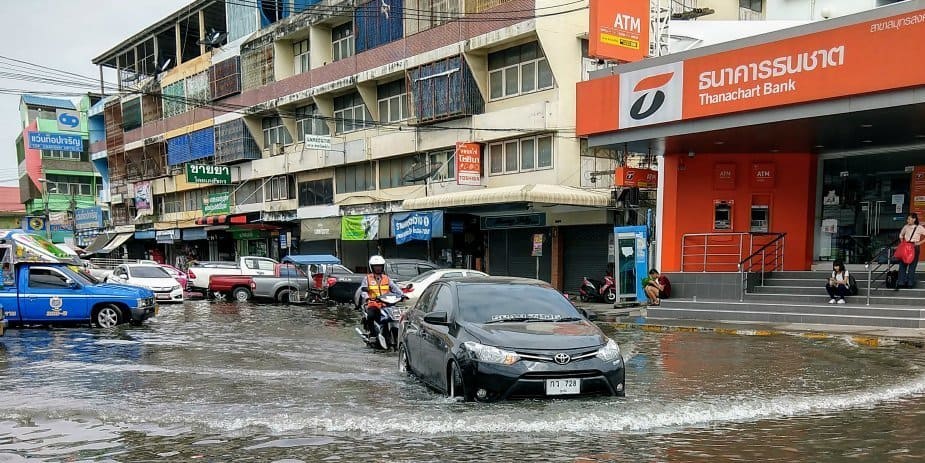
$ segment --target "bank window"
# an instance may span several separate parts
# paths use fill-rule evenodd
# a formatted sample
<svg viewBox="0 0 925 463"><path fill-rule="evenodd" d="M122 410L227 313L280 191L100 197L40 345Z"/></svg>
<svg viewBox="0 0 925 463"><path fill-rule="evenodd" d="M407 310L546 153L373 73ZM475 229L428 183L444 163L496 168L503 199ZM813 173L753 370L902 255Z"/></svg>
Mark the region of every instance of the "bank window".
<svg viewBox="0 0 925 463"><path fill-rule="evenodd" d="M367 110L359 94L355 93L334 98L334 115L336 122L335 124L336 128L335 132L339 134L351 132L364 129L372 119Z"/></svg>
<svg viewBox="0 0 925 463"><path fill-rule="evenodd" d="M53 159L70 160L79 161L82 153L78 152L59 150L41 150L42 158L47 159Z"/></svg>
<svg viewBox="0 0 925 463"><path fill-rule="evenodd" d="M275 144L282 144L284 145L292 143L292 139L288 131L284 126L281 116L263 118L262 125L264 140L264 148L268 148Z"/></svg>
<svg viewBox="0 0 925 463"><path fill-rule="evenodd" d="M489 76L490 100L495 100L534 92L550 88L554 85L552 72L548 62L537 41L488 54Z"/></svg>
<svg viewBox="0 0 925 463"><path fill-rule="evenodd" d="M309 39L298 41L292 44L294 60L294 74L300 74L309 71L310 67L309 54Z"/></svg>
<svg viewBox="0 0 925 463"><path fill-rule="evenodd" d="M759 13L763 11L763 0L739 0L740 8L748 9Z"/></svg>
<svg viewBox="0 0 925 463"><path fill-rule="evenodd" d="M378 87L378 96L379 120L383 122L397 122L405 120L409 118L408 96L406 89L406 82L403 78Z"/></svg>
<svg viewBox="0 0 925 463"><path fill-rule="evenodd" d="M340 194L375 190L376 188L373 165L367 162L359 164L335 168L336 193Z"/></svg>
<svg viewBox="0 0 925 463"><path fill-rule="evenodd" d="M329 135L329 128L326 122L319 112L316 105L310 105L297 108L296 113L297 138L300 142L304 140L304 135Z"/></svg>
<svg viewBox="0 0 925 463"><path fill-rule="evenodd" d="M489 167L491 175L496 175L549 169L553 168L553 139L552 135L535 136L489 144Z"/></svg>
<svg viewBox="0 0 925 463"><path fill-rule="evenodd" d="M454 150L447 150L429 154L429 161L431 166L441 166L436 171L432 177L433 181L440 181L455 180L455 163Z"/></svg>
<svg viewBox="0 0 925 463"><path fill-rule="evenodd" d="M333 205L333 178L316 180L299 183L298 192L299 207L309 206L326 205Z"/></svg>
<svg viewBox="0 0 925 463"><path fill-rule="evenodd" d="M351 21L344 24L333 28L332 31L332 55L333 61L337 61L352 56L355 50L354 45L353 24Z"/></svg>
<svg viewBox="0 0 925 463"><path fill-rule="evenodd" d="M274 177L267 181L266 189L267 193L266 200L268 201L285 200L289 199L289 178L286 176L277 176L279 177Z"/></svg>

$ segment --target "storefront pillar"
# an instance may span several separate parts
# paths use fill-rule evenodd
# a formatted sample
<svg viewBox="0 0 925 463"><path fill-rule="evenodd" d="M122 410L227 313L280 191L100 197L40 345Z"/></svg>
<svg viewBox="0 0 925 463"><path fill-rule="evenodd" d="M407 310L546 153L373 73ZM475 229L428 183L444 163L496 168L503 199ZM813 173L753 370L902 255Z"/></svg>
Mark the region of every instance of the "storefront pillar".
<svg viewBox="0 0 925 463"><path fill-rule="evenodd" d="M564 289L564 263L563 240L559 227L552 227L550 231L551 241L551 285L560 291Z"/></svg>

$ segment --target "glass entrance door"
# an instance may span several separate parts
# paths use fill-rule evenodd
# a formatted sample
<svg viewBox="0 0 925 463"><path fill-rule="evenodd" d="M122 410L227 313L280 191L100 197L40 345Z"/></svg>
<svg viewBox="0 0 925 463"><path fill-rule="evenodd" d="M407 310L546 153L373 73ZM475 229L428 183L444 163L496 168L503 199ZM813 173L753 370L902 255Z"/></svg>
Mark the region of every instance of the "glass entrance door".
<svg viewBox="0 0 925 463"><path fill-rule="evenodd" d="M820 238L817 248L819 260L842 260L847 264L862 264L871 260L882 248L891 244L897 237L909 210L911 173L908 167L922 162L923 152L907 152L843 157L823 160L822 218Z"/></svg>

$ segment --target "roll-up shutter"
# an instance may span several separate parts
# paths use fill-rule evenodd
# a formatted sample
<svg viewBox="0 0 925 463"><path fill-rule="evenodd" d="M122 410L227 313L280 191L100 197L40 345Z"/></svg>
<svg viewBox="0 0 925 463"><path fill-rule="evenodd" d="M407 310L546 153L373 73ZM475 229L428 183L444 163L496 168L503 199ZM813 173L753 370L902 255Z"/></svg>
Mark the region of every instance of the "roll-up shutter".
<svg viewBox="0 0 925 463"><path fill-rule="evenodd" d="M579 226L563 227L559 229L563 239L563 289L567 292L573 292L579 288L583 276L598 280L604 276L607 269L609 240L609 235L613 233L613 225L591 225L589 226Z"/></svg>

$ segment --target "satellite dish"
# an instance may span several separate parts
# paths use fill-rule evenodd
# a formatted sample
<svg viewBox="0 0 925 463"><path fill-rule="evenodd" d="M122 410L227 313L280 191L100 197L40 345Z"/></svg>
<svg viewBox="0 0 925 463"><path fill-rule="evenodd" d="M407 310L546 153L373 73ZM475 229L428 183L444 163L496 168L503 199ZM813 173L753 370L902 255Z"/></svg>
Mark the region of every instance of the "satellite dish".
<svg viewBox="0 0 925 463"><path fill-rule="evenodd" d="M425 162L419 162L406 171L401 177L402 183L412 183L431 178L438 172L443 165L442 163L431 165Z"/></svg>

